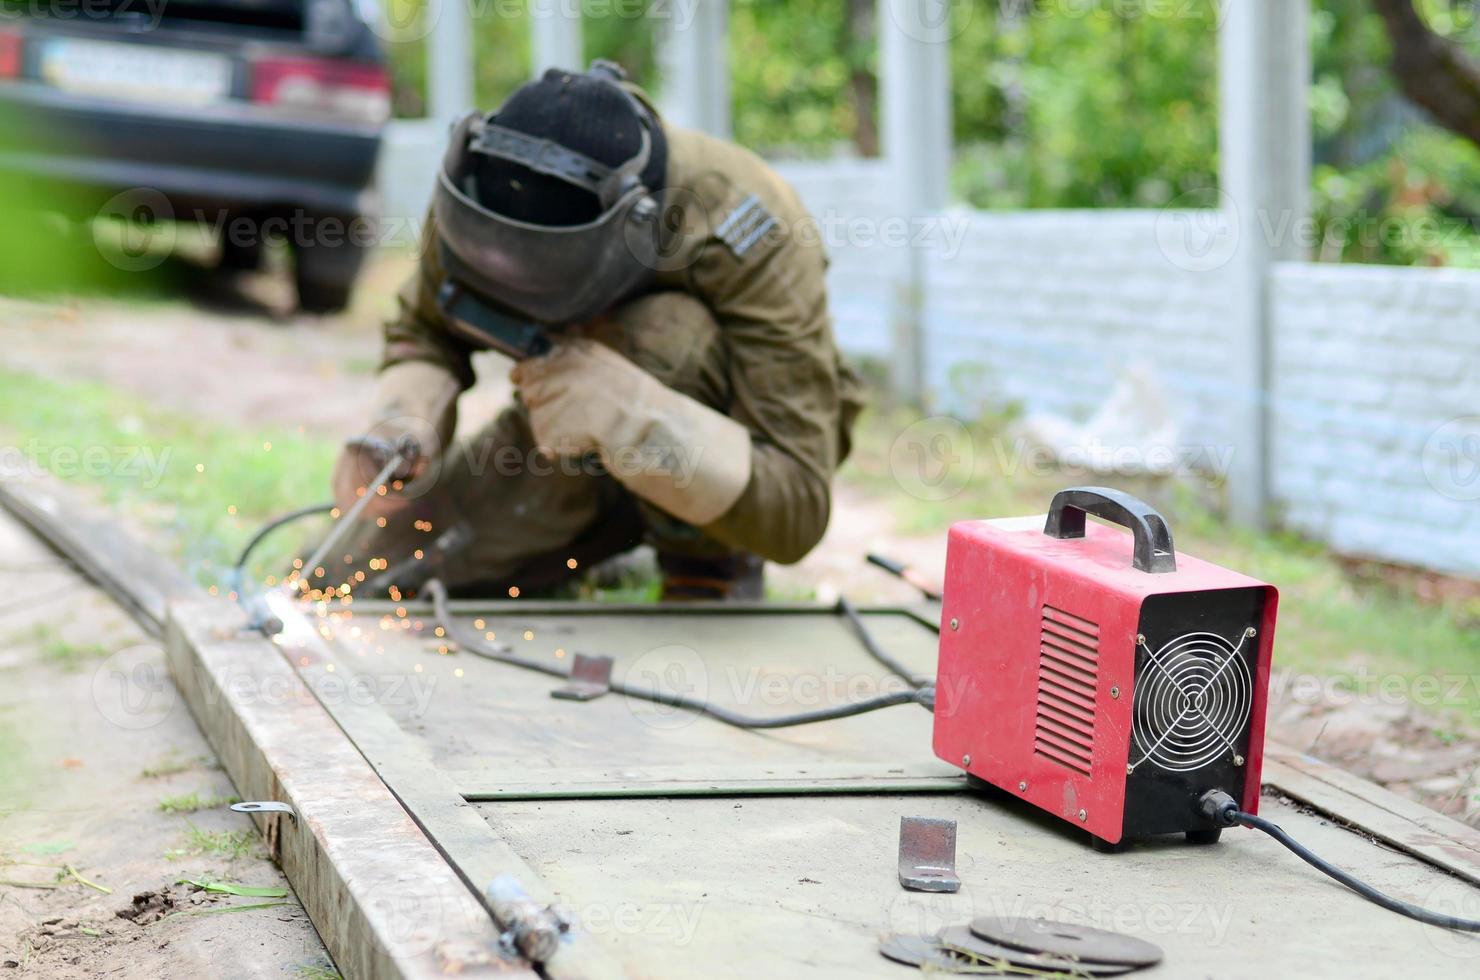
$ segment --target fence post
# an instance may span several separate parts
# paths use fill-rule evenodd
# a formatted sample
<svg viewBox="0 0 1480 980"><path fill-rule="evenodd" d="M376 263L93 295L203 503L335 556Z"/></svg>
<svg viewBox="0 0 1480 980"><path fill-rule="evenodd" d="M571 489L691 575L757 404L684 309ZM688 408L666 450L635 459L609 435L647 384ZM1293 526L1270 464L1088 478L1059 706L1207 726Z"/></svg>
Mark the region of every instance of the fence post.
<svg viewBox="0 0 1480 980"><path fill-rule="evenodd" d="M888 176L888 191L903 217L911 221L925 220L941 212L948 200L952 145L951 82L949 75L952 0L878 0L880 63L881 143ZM898 397L919 404L926 395L925 345L922 318L925 303L924 290L928 257L923 249L907 246L895 267L894 300L890 314L893 332L892 385Z"/></svg>
<svg viewBox="0 0 1480 980"><path fill-rule="evenodd" d="M1303 259L1297 232L1308 213L1311 172L1311 140L1307 99L1311 68L1308 32L1308 4L1302 0L1224 0L1219 6L1224 19L1220 32L1220 180L1222 204L1237 241L1227 273L1230 348L1229 377L1236 390L1233 407L1233 457L1228 479L1230 513L1237 522L1260 528L1269 520L1271 336L1270 275L1275 262Z"/></svg>
<svg viewBox="0 0 1480 980"><path fill-rule="evenodd" d="M720 138L728 138L731 133L731 86L727 39L729 15L729 0L689 0L666 5L667 15L660 32L661 96L660 103L666 118L683 127L699 130Z"/></svg>
<svg viewBox="0 0 1480 980"><path fill-rule="evenodd" d="M437 0L428 4L424 15L433 19L426 41L428 73L428 116L439 126L448 126L455 119L475 107L471 8L465 0Z"/></svg>
<svg viewBox="0 0 1480 980"><path fill-rule="evenodd" d="M583 37L579 3L565 3L549 1L529 4L532 38L532 73L538 79L547 68L555 68L577 71L584 69Z"/></svg>

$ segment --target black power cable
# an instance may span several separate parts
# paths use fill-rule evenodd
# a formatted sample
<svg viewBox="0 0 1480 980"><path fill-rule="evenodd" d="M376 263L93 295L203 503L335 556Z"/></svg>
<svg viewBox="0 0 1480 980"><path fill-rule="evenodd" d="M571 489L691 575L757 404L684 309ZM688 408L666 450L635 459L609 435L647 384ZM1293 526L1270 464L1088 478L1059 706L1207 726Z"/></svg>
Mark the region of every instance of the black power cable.
<svg viewBox="0 0 1480 980"><path fill-rule="evenodd" d="M1461 918L1431 911L1389 896L1320 857L1293 838L1277 824L1241 810L1230 795L1214 789L1203 795L1198 806L1202 813L1225 827L1231 827L1239 824L1263 831L1309 864L1368 900L1386 909L1423 923L1457 931L1480 932L1480 921Z"/></svg>
<svg viewBox="0 0 1480 980"><path fill-rule="evenodd" d="M241 552L233 570L238 588L244 579L245 569L252 553L260 543L274 531L283 526L308 517L333 511L335 507L335 503L325 503L300 508L275 517L259 528L248 541Z"/></svg>
<svg viewBox="0 0 1480 980"><path fill-rule="evenodd" d="M609 689L626 696L702 713L731 726L746 729L774 729L839 719L898 705L916 703L933 710L935 693L932 685L911 691L895 692L844 705L770 718L754 718L713 705L701 699L635 687L613 680ZM448 608L446 587L434 578L426 583L424 590L432 601L435 619L446 635L470 652L488 659L563 678L569 677L567 669L486 646L481 638L467 634L456 622ZM867 647L874 653L877 645Z"/></svg>
<svg viewBox="0 0 1480 980"><path fill-rule="evenodd" d="M879 645L865 625L855 607L845 598L839 597L836 606L838 612L847 619L855 631L861 643L870 655L893 673L904 679L913 687L917 689L933 686L933 678L912 672Z"/></svg>

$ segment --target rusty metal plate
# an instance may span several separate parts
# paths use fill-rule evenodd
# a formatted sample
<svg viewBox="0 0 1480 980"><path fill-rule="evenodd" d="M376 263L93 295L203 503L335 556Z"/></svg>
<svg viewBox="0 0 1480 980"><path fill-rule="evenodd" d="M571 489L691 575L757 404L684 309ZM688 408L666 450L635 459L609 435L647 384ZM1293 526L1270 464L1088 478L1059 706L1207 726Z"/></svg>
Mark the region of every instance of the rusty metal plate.
<svg viewBox="0 0 1480 980"><path fill-rule="evenodd" d="M575 653L569 682L564 686L551 691L551 696L558 699L580 701L588 701L610 692L613 657Z"/></svg>
<svg viewBox="0 0 1480 980"><path fill-rule="evenodd" d="M1135 937L1080 925L1033 918L986 916L971 921L970 932L989 942L1031 952L1082 961L1138 967L1150 966L1162 960L1162 950L1153 944Z"/></svg>
<svg viewBox="0 0 1480 980"><path fill-rule="evenodd" d="M961 883L955 871L956 845L956 821L922 817L901 817L898 865L899 881L904 888L915 891L955 893L960 889Z"/></svg>

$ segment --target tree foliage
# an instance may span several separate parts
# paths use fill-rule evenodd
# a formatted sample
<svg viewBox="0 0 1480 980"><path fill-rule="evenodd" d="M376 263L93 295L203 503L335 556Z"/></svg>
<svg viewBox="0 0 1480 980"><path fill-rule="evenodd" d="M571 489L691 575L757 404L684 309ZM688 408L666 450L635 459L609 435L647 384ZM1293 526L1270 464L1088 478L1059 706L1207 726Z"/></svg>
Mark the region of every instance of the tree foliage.
<svg viewBox="0 0 1480 980"><path fill-rule="evenodd" d="M1220 0L1076 2L1057 0L962 0L954 5L950 47L955 140L954 189L964 203L987 208L1156 207L1204 198L1218 180L1217 33ZM1325 238L1315 250L1316 258L1431 264L1475 261L1480 198L1480 148L1435 126L1405 99L1390 67L1394 50L1375 1L1387 7L1406 0L1312 0L1313 72L1310 96L1316 154L1315 211ZM876 152L878 50L866 14L875 0L731 0L729 57L734 83L733 128L738 141L778 157ZM494 106L530 73L527 15L508 0L474 0L478 102ZM649 88L660 84L655 44L661 21L634 16L638 0L584 0L586 56L614 58ZM1475 55L1480 54L1480 5L1473 0L1410 0L1430 30ZM420 40L393 45L399 113L418 116L423 110L424 56ZM391 0L403 13L428 0Z"/></svg>

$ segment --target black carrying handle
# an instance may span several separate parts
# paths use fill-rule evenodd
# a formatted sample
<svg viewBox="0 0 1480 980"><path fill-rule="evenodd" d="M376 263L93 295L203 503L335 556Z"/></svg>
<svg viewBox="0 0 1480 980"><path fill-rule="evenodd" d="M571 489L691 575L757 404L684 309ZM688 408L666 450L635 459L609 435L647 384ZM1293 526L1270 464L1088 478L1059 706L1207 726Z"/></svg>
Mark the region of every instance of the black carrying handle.
<svg viewBox="0 0 1480 980"><path fill-rule="evenodd" d="M1154 574L1176 572L1175 551L1171 531L1162 515L1153 506L1127 493L1106 487L1077 487L1060 491L1053 498L1043 533L1057 539L1083 538L1085 534L1086 514L1092 514L1130 529L1134 538L1134 567L1141 571Z"/></svg>

